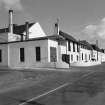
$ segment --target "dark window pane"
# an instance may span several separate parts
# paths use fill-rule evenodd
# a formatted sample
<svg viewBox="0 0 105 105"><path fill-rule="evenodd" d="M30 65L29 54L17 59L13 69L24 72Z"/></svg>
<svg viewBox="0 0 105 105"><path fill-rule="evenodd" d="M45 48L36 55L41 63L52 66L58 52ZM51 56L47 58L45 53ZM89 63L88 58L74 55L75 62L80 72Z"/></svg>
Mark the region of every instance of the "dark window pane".
<svg viewBox="0 0 105 105"><path fill-rule="evenodd" d="M2 50L0 50L0 62L2 62Z"/></svg>
<svg viewBox="0 0 105 105"><path fill-rule="evenodd" d="M40 47L36 47L36 61L40 61L41 59Z"/></svg>
<svg viewBox="0 0 105 105"><path fill-rule="evenodd" d="M77 52L79 52L79 44L77 44Z"/></svg>
<svg viewBox="0 0 105 105"><path fill-rule="evenodd" d="M75 52L75 43L73 41L73 52Z"/></svg>
<svg viewBox="0 0 105 105"><path fill-rule="evenodd" d="M20 61L23 62L25 61L24 50L24 48L20 48Z"/></svg>
<svg viewBox="0 0 105 105"><path fill-rule="evenodd" d="M68 51L71 51L70 41L68 41Z"/></svg>
<svg viewBox="0 0 105 105"><path fill-rule="evenodd" d="M77 62L79 59L78 54L77 56Z"/></svg>
<svg viewBox="0 0 105 105"><path fill-rule="evenodd" d="M84 59L83 56L83 52L82 55L82 61Z"/></svg>
<svg viewBox="0 0 105 105"><path fill-rule="evenodd" d="M71 61L73 61L73 55L71 55Z"/></svg>
<svg viewBox="0 0 105 105"><path fill-rule="evenodd" d="M70 61L70 56L66 54L62 54L62 61L68 63L69 65Z"/></svg>

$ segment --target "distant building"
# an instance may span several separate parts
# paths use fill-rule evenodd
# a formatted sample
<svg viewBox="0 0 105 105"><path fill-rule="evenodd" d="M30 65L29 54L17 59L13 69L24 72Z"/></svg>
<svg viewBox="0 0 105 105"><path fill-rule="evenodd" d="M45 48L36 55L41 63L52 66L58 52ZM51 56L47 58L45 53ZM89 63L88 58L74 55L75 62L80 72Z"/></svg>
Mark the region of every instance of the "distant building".
<svg viewBox="0 0 105 105"><path fill-rule="evenodd" d="M103 49L101 49L94 44L90 45L93 47L93 54L92 59L96 61L103 62L105 62L105 54Z"/></svg>

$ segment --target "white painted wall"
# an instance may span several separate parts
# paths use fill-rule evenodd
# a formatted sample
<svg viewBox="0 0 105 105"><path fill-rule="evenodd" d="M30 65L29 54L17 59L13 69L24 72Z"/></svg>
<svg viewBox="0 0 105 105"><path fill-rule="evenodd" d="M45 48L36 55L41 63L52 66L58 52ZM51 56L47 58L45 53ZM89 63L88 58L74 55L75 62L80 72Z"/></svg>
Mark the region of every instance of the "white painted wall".
<svg viewBox="0 0 105 105"><path fill-rule="evenodd" d="M86 49L82 48L80 48L80 61L87 62L91 61L92 55L91 57L92 53L91 50ZM82 58L82 53L83 55L83 61ZM90 61L89 58L89 54L90 56ZM87 56L87 60L86 57L85 56Z"/></svg>
<svg viewBox="0 0 105 105"><path fill-rule="evenodd" d="M20 41L21 40L21 36L16 34L10 33L8 33L8 42L15 41Z"/></svg>
<svg viewBox="0 0 105 105"><path fill-rule="evenodd" d="M42 37L46 36L46 35L40 24L37 22L29 28L29 38L33 38ZM22 34L26 35L25 32Z"/></svg>
<svg viewBox="0 0 105 105"><path fill-rule="evenodd" d="M9 45L9 66L12 67L29 67L34 66L38 64L48 62L48 47L47 49L48 44L48 40L40 40L38 41L33 41L25 42L11 43ZM36 61L36 52L35 54L36 50L35 47L40 47L41 49L41 61L39 62ZM20 48L25 48L25 62L20 62L20 54L19 56L20 52Z"/></svg>
<svg viewBox="0 0 105 105"><path fill-rule="evenodd" d="M18 41L21 39L20 35L15 34L11 33L0 33L0 42L5 42Z"/></svg>
<svg viewBox="0 0 105 105"><path fill-rule="evenodd" d="M8 40L8 33L0 33L0 42L7 42Z"/></svg>
<svg viewBox="0 0 105 105"><path fill-rule="evenodd" d="M70 44L71 50L72 51L67 51L67 54L71 55L70 56L70 63L78 62L79 60L78 60L77 59L77 55L78 57L78 58L79 59L79 51L78 53L77 50L77 43L74 44L75 48L75 53L73 50L73 42L71 40ZM67 43L67 47L68 49L68 45L69 43ZM72 57L71 56L73 56L73 60Z"/></svg>
<svg viewBox="0 0 105 105"><path fill-rule="evenodd" d="M104 62L105 62L105 53L102 53L101 56L102 57L101 61Z"/></svg>
<svg viewBox="0 0 105 105"><path fill-rule="evenodd" d="M1 61L0 66L8 66L8 44L2 44L1 43L0 48L2 51L2 63Z"/></svg>
<svg viewBox="0 0 105 105"><path fill-rule="evenodd" d="M75 52L73 52L73 42L70 42L71 50L72 51L68 51L68 44L69 44L67 40L66 42L60 44L62 45L59 45L59 48L60 54L58 55L67 54L70 56L70 63L78 62L77 59L77 55L79 60L79 53L77 51L77 44L75 42ZM71 60L71 56L73 56L73 60ZM60 58L62 59L62 55Z"/></svg>

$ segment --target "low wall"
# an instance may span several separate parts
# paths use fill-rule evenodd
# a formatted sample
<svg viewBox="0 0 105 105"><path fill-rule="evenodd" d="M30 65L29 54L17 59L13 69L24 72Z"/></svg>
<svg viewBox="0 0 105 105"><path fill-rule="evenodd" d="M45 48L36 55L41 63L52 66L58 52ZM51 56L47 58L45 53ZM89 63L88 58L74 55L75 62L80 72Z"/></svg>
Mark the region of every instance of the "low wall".
<svg viewBox="0 0 105 105"><path fill-rule="evenodd" d="M95 62L81 62L71 63L71 66L82 66L80 67L84 66L82 67L87 66L92 66L101 64L101 62L99 61Z"/></svg>

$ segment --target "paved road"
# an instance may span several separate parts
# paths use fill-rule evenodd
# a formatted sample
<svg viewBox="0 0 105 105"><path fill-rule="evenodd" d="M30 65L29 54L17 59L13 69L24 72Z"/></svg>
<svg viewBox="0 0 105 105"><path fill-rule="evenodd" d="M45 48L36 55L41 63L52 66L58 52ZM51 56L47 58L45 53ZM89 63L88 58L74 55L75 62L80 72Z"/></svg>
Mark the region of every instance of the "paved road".
<svg viewBox="0 0 105 105"><path fill-rule="evenodd" d="M105 105L105 70L104 72L105 68L105 67L104 63L103 65L95 67L93 67L91 68L95 70L95 71L89 75L85 77L84 77L81 79L74 82L73 83L72 85L69 85L53 93L40 98L34 101L40 102L38 103L43 103L45 105ZM28 103L27 105L29 105Z"/></svg>
<svg viewBox="0 0 105 105"><path fill-rule="evenodd" d="M62 75L59 71L59 76L45 81L40 84L34 85L29 87L19 89L13 90L6 92L0 94L0 105L18 105L23 102L26 101L33 99L36 97L38 97L34 100L36 101L43 104L48 105L85 105L84 103L87 105L91 105L91 104L88 104L87 103L91 101L89 100L95 97L104 91L105 72L104 70L105 66L104 64L102 65L93 67L83 68L72 68L73 71L75 71L77 72L72 72L72 71L67 73L62 73ZM63 87L62 86L67 83L67 85ZM46 93L50 93L51 94L46 94ZM100 97L102 98L102 94ZM92 105L95 105L97 104L93 104ZM30 104L25 104L28 105ZM42 96L40 97L38 96ZM100 103L99 105L101 105ZM60 87L62 88L59 88Z"/></svg>

